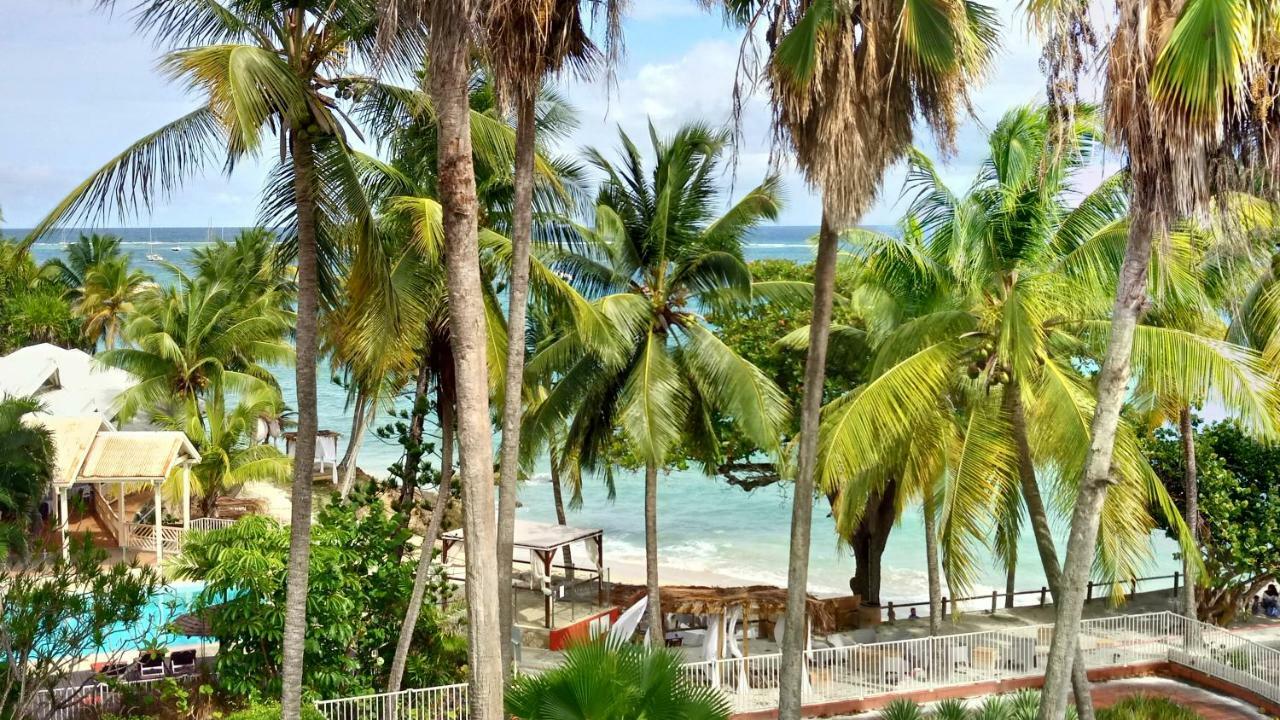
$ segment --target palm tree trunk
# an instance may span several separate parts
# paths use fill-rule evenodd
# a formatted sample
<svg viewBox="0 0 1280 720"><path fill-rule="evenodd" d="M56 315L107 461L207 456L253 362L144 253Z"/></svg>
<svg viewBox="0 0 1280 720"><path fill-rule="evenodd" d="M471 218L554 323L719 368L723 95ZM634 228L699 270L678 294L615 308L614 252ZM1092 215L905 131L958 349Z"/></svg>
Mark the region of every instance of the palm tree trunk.
<svg viewBox="0 0 1280 720"><path fill-rule="evenodd" d="M658 467L656 463L650 461L646 463L644 512L646 559L647 610L650 645L661 647L665 640L662 618L658 561L657 497Z"/></svg>
<svg viewBox="0 0 1280 720"><path fill-rule="evenodd" d="M455 363L456 409L465 536L467 540L465 592L468 610L469 714L470 720L499 720L503 714L503 670L498 605L497 566L491 548L496 547L491 433L488 390L487 340L479 259L476 192L469 121L470 38L477 7L476 0L431 4L428 52L433 64L429 80L437 114L439 145L437 166L443 218L450 321Z"/></svg>
<svg viewBox="0 0 1280 720"><path fill-rule="evenodd" d="M357 466L357 458L367 426L371 423L376 407L363 391L358 391L354 409L350 440L339 466L341 470L339 493L342 498L346 498L349 493L355 479Z"/></svg>
<svg viewBox="0 0 1280 720"><path fill-rule="evenodd" d="M853 551L856 571L850 581L850 591L861 598L864 605L881 605L882 557L896 519L895 505L899 484L897 477L888 480L880 491L871 493L864 508L860 522L847 540Z"/></svg>
<svg viewBox="0 0 1280 720"><path fill-rule="evenodd" d="M1183 407L1180 413L1180 431L1183 448L1185 474L1184 479L1185 519L1190 535L1190 544L1194 547L1199 548L1198 536L1199 515L1198 508L1198 482L1194 430L1190 407ZM1183 614L1195 620L1198 616L1197 599L1196 594L1197 584L1194 577L1195 567L1190 557L1184 557Z"/></svg>
<svg viewBox="0 0 1280 720"><path fill-rule="evenodd" d="M561 480L559 473L559 466L552 452L550 467L550 478L553 495L553 502L558 525L564 526L568 524L563 499ZM562 550L566 572L567 579L572 582L575 577L571 549L567 544Z"/></svg>
<svg viewBox="0 0 1280 720"><path fill-rule="evenodd" d="M440 475L436 501L427 530L422 542L412 590L404 621L401 628L388 680L387 692L392 693L400 691L408 654L421 610L427 584L430 577L434 550L452 494L453 446L453 420L452 403L445 388L439 383L437 389L437 414L441 432Z"/></svg>
<svg viewBox="0 0 1280 720"><path fill-rule="evenodd" d="M514 546L514 520L517 497L517 480L525 356L525 333L532 224L532 200L534 177L535 137L535 96L531 93L518 101L512 237L512 264L509 283L508 340L502 423L502 432L499 483L497 554L501 633L502 638L510 638L513 624L514 598L512 582L512 566ZM509 678L512 666L512 642L502 642L503 669Z"/></svg>
<svg viewBox="0 0 1280 720"><path fill-rule="evenodd" d="M1015 554L1011 559L1006 572L1006 589L1004 605L1005 608L1013 608L1015 604L1016 581L1017 560Z"/></svg>
<svg viewBox="0 0 1280 720"><path fill-rule="evenodd" d="M779 720L797 720L801 716L804 663L802 658L806 643L808 568L820 416L828 341L833 305L838 229L832 225L833 219L824 208L815 268L815 286L814 309L810 327L801 412L798 470L794 491L788 571L787 597L782 644L779 708Z"/></svg>
<svg viewBox="0 0 1280 720"><path fill-rule="evenodd" d="M1019 480L1048 586L1054 596L1056 604L1062 580L1060 566L1046 508L1039 490L1030 444L1027 423L1018 384L1016 379L1006 384L1003 399L1009 417L1017 448ZM1095 717L1087 671L1081 652L1077 647L1070 675L1079 720L1091 720Z"/></svg>
<svg viewBox="0 0 1280 720"><path fill-rule="evenodd" d="M942 595L936 531L936 509L931 487L924 491L923 510L929 602L929 634L933 636L939 633L943 613L942 604Z"/></svg>
<svg viewBox="0 0 1280 720"><path fill-rule="evenodd" d="M297 288L296 355L297 435L293 466L290 537L283 643L281 704L283 720L299 720L301 711L307 598L308 594L312 492L317 425L316 384L318 289L316 236L315 157L311 139L295 129L291 135L297 227Z"/></svg>
<svg viewBox="0 0 1280 720"><path fill-rule="evenodd" d="M1057 720L1065 713L1072 660L1076 656L1086 587L1095 555L1100 516L1111 482L1111 466L1121 407L1126 396L1135 328L1146 301L1146 288L1153 238L1156 230L1152 199L1145 197L1147 182L1135 181L1132 194L1129 232L1125 256L1120 271L1107 350L1098 375L1098 398L1091 426L1091 441L1085 475L1080 484L1074 509L1060 591L1055 597L1056 613L1055 633L1049 656L1039 717L1043 720Z"/></svg>

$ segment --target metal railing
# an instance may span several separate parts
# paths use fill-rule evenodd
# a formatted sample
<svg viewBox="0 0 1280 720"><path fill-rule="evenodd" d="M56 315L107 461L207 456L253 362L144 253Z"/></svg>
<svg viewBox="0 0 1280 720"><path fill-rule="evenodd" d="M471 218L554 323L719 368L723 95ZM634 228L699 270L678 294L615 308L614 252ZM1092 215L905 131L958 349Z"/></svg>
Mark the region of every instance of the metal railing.
<svg viewBox="0 0 1280 720"><path fill-rule="evenodd" d="M804 704L839 702L1041 676L1055 629L1049 624L1007 629L812 650L806 652ZM1110 668L1172 661L1280 703L1280 651L1258 644L1223 629L1166 612L1085 620L1081 627L1080 647L1087 668ZM467 684L451 685L321 701L314 705L327 720L467 720ZM689 663L683 667L684 676L694 684L714 688L728 696L734 713L774 709L777 705L782 655L772 654ZM47 716L50 720L77 720L85 708L109 708L120 703L119 692L106 684L65 691L85 693L86 698Z"/></svg>
<svg viewBox="0 0 1280 720"><path fill-rule="evenodd" d="M941 612L944 617L953 609L969 612L985 612L993 614L1001 607L1008 608L1028 606L1046 607L1053 604L1052 594L1046 585L1037 589L1023 590L1010 593L993 590L988 594L956 598L943 596L941 600ZM1096 597L1103 597L1115 590L1123 592L1130 600L1140 593L1168 589L1172 597L1177 597L1183 579L1180 571L1171 574L1147 577L1137 577L1122 581L1088 581L1086 601L1091 603ZM931 603L927 599L909 602L888 601L881 609L881 621L893 622L899 619L902 611L912 608L928 608ZM1171 587L1166 583L1153 588L1149 584L1171 580ZM1018 604L1018 598L1033 598L1033 602Z"/></svg>
<svg viewBox="0 0 1280 720"><path fill-rule="evenodd" d="M109 713L116 713L121 710L126 693L162 682L165 678L153 678L143 680L119 681L112 683L88 683L79 686L58 688L40 693L31 710L32 717L48 720L82 720L87 717L97 717Z"/></svg>
<svg viewBox="0 0 1280 720"><path fill-rule="evenodd" d="M316 709L328 720L386 720L394 717L403 720L463 720L467 715L467 685L463 683L429 688L404 690L396 693L387 693L315 702Z"/></svg>

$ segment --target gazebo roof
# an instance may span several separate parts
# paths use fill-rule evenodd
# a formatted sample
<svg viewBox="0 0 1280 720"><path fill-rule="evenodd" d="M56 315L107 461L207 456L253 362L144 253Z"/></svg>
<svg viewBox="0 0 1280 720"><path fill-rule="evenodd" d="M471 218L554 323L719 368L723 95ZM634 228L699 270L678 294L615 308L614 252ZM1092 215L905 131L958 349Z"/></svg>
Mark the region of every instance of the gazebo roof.
<svg viewBox="0 0 1280 720"><path fill-rule="evenodd" d="M200 457L184 433L175 431L115 431L99 416L60 417L33 415L27 417L28 422L44 426L53 434L55 446L55 484L64 487L77 483L129 482L163 482L174 468L187 461L199 461Z"/></svg>
<svg viewBox="0 0 1280 720"><path fill-rule="evenodd" d="M546 552L557 549L573 543L603 535L603 529L585 529L562 525L543 523L516 519L514 531L514 547ZM443 534L443 539L450 542L465 542L464 531L460 528Z"/></svg>

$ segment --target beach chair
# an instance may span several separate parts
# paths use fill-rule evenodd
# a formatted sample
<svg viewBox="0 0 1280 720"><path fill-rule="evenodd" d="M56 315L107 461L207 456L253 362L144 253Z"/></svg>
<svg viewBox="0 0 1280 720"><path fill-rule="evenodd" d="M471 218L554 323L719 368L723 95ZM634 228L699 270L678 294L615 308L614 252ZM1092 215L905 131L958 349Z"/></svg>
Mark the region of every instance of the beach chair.
<svg viewBox="0 0 1280 720"><path fill-rule="evenodd" d="M176 651L171 654L169 660L169 670L171 675L185 675L194 673L196 669L196 649Z"/></svg>
<svg viewBox="0 0 1280 720"><path fill-rule="evenodd" d="M164 653L143 653L139 659L139 664L140 668L139 675L140 679L147 680L163 678L166 673L166 665Z"/></svg>
<svg viewBox="0 0 1280 720"><path fill-rule="evenodd" d="M94 672L105 679L112 679L121 680L126 677L131 667L131 663L121 662L100 662L98 663L93 663L91 667Z"/></svg>

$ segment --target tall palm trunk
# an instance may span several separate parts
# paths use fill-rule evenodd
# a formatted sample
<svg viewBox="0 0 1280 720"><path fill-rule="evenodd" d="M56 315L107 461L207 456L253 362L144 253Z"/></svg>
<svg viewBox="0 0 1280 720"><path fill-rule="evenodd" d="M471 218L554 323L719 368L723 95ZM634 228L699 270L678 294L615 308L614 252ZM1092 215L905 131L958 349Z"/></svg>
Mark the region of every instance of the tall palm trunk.
<svg viewBox="0 0 1280 720"><path fill-rule="evenodd" d="M644 513L645 534L647 610L650 644L661 647L665 640L663 629L661 606L658 561L657 497L658 467L656 463L650 461L646 463L645 480Z"/></svg>
<svg viewBox="0 0 1280 720"><path fill-rule="evenodd" d="M1056 604L1062 581L1060 566L1046 508L1039 490L1030 444L1027 423L1018 384L1016 379L1006 385L1003 398L1016 442L1019 480L1048 586L1054 597ZM1071 671L1071 679L1079 720L1092 720L1095 716L1092 704L1091 690L1082 654L1077 647Z"/></svg>
<svg viewBox="0 0 1280 720"><path fill-rule="evenodd" d="M943 612L942 605L942 594L936 530L936 506L931 488L925 488L922 513L923 511L926 556L926 563L929 599L929 632L931 636L938 635Z"/></svg>
<svg viewBox="0 0 1280 720"><path fill-rule="evenodd" d="M829 331L832 318L838 229L832 225L833 219L824 208L815 268L815 286L814 309L810 327L801 412L798 471L794 491L788 571L787 597L782 644L779 709L779 720L798 720L801 714L803 677L805 664L802 659L807 633L807 600L808 566L820 419Z"/></svg>
<svg viewBox="0 0 1280 720"><path fill-rule="evenodd" d="M296 353L297 437L294 456L291 501L290 546L287 573L286 605L283 633L282 682L282 720L298 720L301 712L303 670L309 576L310 534L317 420L316 387L318 290L314 148L309 137L295 128L290 134L297 226L297 292Z"/></svg>
<svg viewBox="0 0 1280 720"><path fill-rule="evenodd" d="M1198 500L1198 482L1194 430L1190 407L1183 407L1180 413L1180 431L1183 448L1185 474L1184 479L1185 519L1190 535L1191 546L1199 548L1198 527L1199 523ZM1191 557L1184 557L1184 579L1182 605L1184 615L1194 619L1198 617L1195 574L1195 566Z"/></svg>
<svg viewBox="0 0 1280 720"><path fill-rule="evenodd" d="M476 0L432 3L428 52L433 64L429 80L438 118L438 174L442 208L450 316L455 366L457 426L465 536L467 540L465 592L468 610L469 703L471 720L498 720L503 715L503 671L498 603L497 566L491 549L496 546L491 435L487 370L487 335L479 261L476 190L469 122L470 37L477 7Z"/></svg>
<svg viewBox="0 0 1280 720"><path fill-rule="evenodd" d="M562 526L567 525L567 521L558 464L553 453L550 465L550 479L552 490L554 507L557 523ZM564 563L566 567L566 576L569 581L573 581L575 575L570 545L565 545L562 551Z"/></svg>
<svg viewBox="0 0 1280 720"><path fill-rule="evenodd" d="M1146 197L1155 183L1134 178L1128 242L1119 277L1107 350L1098 375L1098 398L1091 426L1091 441L1085 476L1081 481L1073 514L1060 592L1055 595L1056 615L1055 631L1047 664L1043 699L1039 716L1043 720L1057 720L1065 713L1072 661L1076 655L1086 587L1095 553L1100 518L1110 485L1112 460L1120 413L1127 390L1134 333L1140 315L1145 305L1147 280L1152 244L1155 232L1154 199Z"/></svg>
<svg viewBox="0 0 1280 720"><path fill-rule="evenodd" d="M452 494L454 426L451 393L442 374L437 386L437 415L441 432L440 475L436 501L420 550L420 556L416 567L414 583L399 636L388 680L387 693L394 693L400 690L407 660L417 622L420 615L427 584L430 577L434 550Z"/></svg>
<svg viewBox="0 0 1280 720"><path fill-rule="evenodd" d="M512 569L514 545L514 520L517 497L517 479L525 355L525 333L532 224L532 200L534 177L535 137L535 96L531 94L518 99L512 247L512 263L509 287L508 341L503 409L499 488L497 554L501 633L503 640L511 637L514 608ZM509 678L512 667L512 642L503 641L502 646L503 670Z"/></svg>
<svg viewBox="0 0 1280 720"><path fill-rule="evenodd" d="M339 494L342 498L346 498L353 484L356 474L358 453L368 424L372 422L375 406L364 391L358 389L356 400L354 404L352 425L349 442L343 457L339 464L340 474Z"/></svg>

